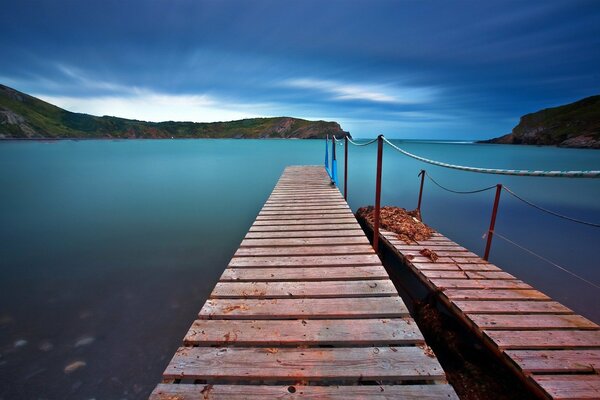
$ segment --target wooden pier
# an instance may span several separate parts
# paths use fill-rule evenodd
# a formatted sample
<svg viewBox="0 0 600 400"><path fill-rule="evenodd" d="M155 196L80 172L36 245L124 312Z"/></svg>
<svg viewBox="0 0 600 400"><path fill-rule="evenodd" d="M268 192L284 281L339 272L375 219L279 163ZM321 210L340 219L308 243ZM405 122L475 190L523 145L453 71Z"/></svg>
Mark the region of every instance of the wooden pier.
<svg viewBox="0 0 600 400"><path fill-rule="evenodd" d="M163 375L163 380L150 395L152 400L282 398L381 399L402 398L453 399L457 398L433 352L426 345L421 333L338 189L332 186L324 167L287 167L209 298L205 303Z"/></svg>
<svg viewBox="0 0 600 400"><path fill-rule="evenodd" d="M438 299L474 332L541 398L564 399L600 399L600 327L520 280L438 233L426 241L408 244L398 239L396 234L382 229L380 238L386 246L398 255L420 280L432 291L438 294ZM419 253L424 249L434 251L439 257L435 262Z"/></svg>

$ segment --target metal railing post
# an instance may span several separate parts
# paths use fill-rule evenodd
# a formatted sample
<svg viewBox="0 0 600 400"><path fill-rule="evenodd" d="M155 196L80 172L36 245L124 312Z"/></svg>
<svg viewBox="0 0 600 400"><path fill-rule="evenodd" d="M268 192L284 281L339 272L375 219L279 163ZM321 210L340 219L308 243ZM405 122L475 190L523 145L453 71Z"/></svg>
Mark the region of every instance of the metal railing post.
<svg viewBox="0 0 600 400"><path fill-rule="evenodd" d="M337 186L337 167L336 146L336 140L335 136L332 136L332 142L331 140L332 149L331 178L331 180L332 184Z"/></svg>
<svg viewBox="0 0 600 400"><path fill-rule="evenodd" d="M378 252L379 238L380 212L381 190L382 168L383 142L383 135L379 135L377 139L378 144L377 155L376 185L375 201L374 220L374 226L373 247L376 253Z"/></svg>
<svg viewBox="0 0 600 400"><path fill-rule="evenodd" d="M424 181L426 172L425 170L421 170L418 176L422 177L421 178L419 195L418 200L417 211L422 221L421 212L422 195L423 193Z"/></svg>
<svg viewBox="0 0 600 400"><path fill-rule="evenodd" d="M344 198L347 202L347 192L348 172L348 137L346 134L344 137L344 147L345 145L344 152L344 158L345 162L344 167Z"/></svg>
<svg viewBox="0 0 600 400"><path fill-rule="evenodd" d="M487 239L485 251L483 259L488 261L490 251L492 242L493 232L494 234L495 225L502 187L502 184L497 184L495 198L490 225L487 236Z"/></svg>

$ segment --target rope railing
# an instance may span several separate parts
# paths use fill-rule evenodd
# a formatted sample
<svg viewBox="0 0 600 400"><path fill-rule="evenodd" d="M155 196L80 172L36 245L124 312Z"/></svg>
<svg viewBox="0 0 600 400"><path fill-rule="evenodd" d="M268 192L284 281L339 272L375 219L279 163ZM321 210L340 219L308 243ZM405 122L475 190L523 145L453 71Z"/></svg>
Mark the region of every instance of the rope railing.
<svg viewBox="0 0 600 400"><path fill-rule="evenodd" d="M508 238L495 230L494 234L503 240L528 253L557 268L590 285L597 289L600 289L600 285L597 284L583 277L560 265L537 253L527 248Z"/></svg>
<svg viewBox="0 0 600 400"><path fill-rule="evenodd" d="M598 228L600 228L600 224L581 220L561 214L547 209L533 203L516 194L516 193L509 188L503 185L503 189L515 198L528 205L532 207L541 211L557 217L577 223Z"/></svg>
<svg viewBox="0 0 600 400"><path fill-rule="evenodd" d="M423 162L443 167L448 168L472 172L491 174L523 176L552 177L586 178L600 178L600 170L578 171L563 171L523 170L501 169L496 169L456 165L433 160L413 154L399 147L391 142L383 136L381 136L382 140L392 148L405 155Z"/></svg>
<svg viewBox="0 0 600 400"><path fill-rule="evenodd" d="M461 166L428 159L411 153L392 143L381 134L378 138L362 143L355 142L346 135L343 140L332 137L332 164L335 159L335 147L333 143L344 144L345 150L344 198L347 199L348 157L348 143L357 146L367 146L378 141L377 160L374 226L373 247L378 252L381 186L383 143L385 143L400 153L423 162L442 167L473 172L505 175L522 176L555 177L582 178L600 178L600 171L595 170L579 171L544 171L495 169ZM422 169L419 175L421 179L421 183L417 208L417 212L421 215L421 206L425 177L442 190L457 194L473 194L485 192L496 188L495 197L489 229L483 237L487 237L484 260L488 260L494 234L506 241L595 287L600 289L598 285L553 262L500 234L495 231L495 225L501 194L503 189L513 197L530 206L550 215L573 222L596 228L600 227L599 223L586 221L571 217L545 208L525 199L509 188L500 184L468 191L457 190L449 188L441 184ZM326 161L328 172L331 176L328 166L328 161ZM338 182L332 178L332 183Z"/></svg>
<svg viewBox="0 0 600 400"><path fill-rule="evenodd" d="M485 188L468 191L461 191L450 189L440 184L430 176L431 175L424 171L423 172L431 182L433 182L435 185L444 190L455 194L472 194L484 192L492 189L496 188L496 184Z"/></svg>
<svg viewBox="0 0 600 400"><path fill-rule="evenodd" d="M348 138L348 142L355 146L367 146L373 143L377 142L378 139L376 138L369 141L363 143L359 143L354 141L353 140Z"/></svg>

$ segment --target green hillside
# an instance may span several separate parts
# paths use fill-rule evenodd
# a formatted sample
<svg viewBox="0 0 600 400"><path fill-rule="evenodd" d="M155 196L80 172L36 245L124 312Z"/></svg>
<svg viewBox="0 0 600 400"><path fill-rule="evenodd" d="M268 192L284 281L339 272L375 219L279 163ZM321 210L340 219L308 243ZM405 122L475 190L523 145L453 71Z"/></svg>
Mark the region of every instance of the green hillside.
<svg viewBox="0 0 600 400"><path fill-rule="evenodd" d="M513 128L512 132L499 138L483 141L485 143L520 144L547 145L555 145L566 147L600 148L600 95L585 98L576 102L561 106L542 110L521 117L519 124Z"/></svg>
<svg viewBox="0 0 600 400"><path fill-rule="evenodd" d="M172 121L155 123L106 116L100 117L68 111L3 85L0 85L0 138L173 138L322 138L326 135L342 136L346 134L337 122L311 121L289 117L257 118L226 122L207 123L177 122Z"/></svg>

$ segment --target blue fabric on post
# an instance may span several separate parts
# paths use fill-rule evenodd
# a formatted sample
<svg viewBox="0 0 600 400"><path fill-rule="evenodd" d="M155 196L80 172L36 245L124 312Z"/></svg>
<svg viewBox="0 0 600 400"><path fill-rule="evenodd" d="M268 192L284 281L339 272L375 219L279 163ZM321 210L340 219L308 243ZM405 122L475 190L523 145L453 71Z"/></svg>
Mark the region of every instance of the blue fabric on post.
<svg viewBox="0 0 600 400"><path fill-rule="evenodd" d="M328 146L328 134L325 139L325 164L324 162L325 168L329 176L331 177L331 174L329 168L329 163Z"/></svg>

